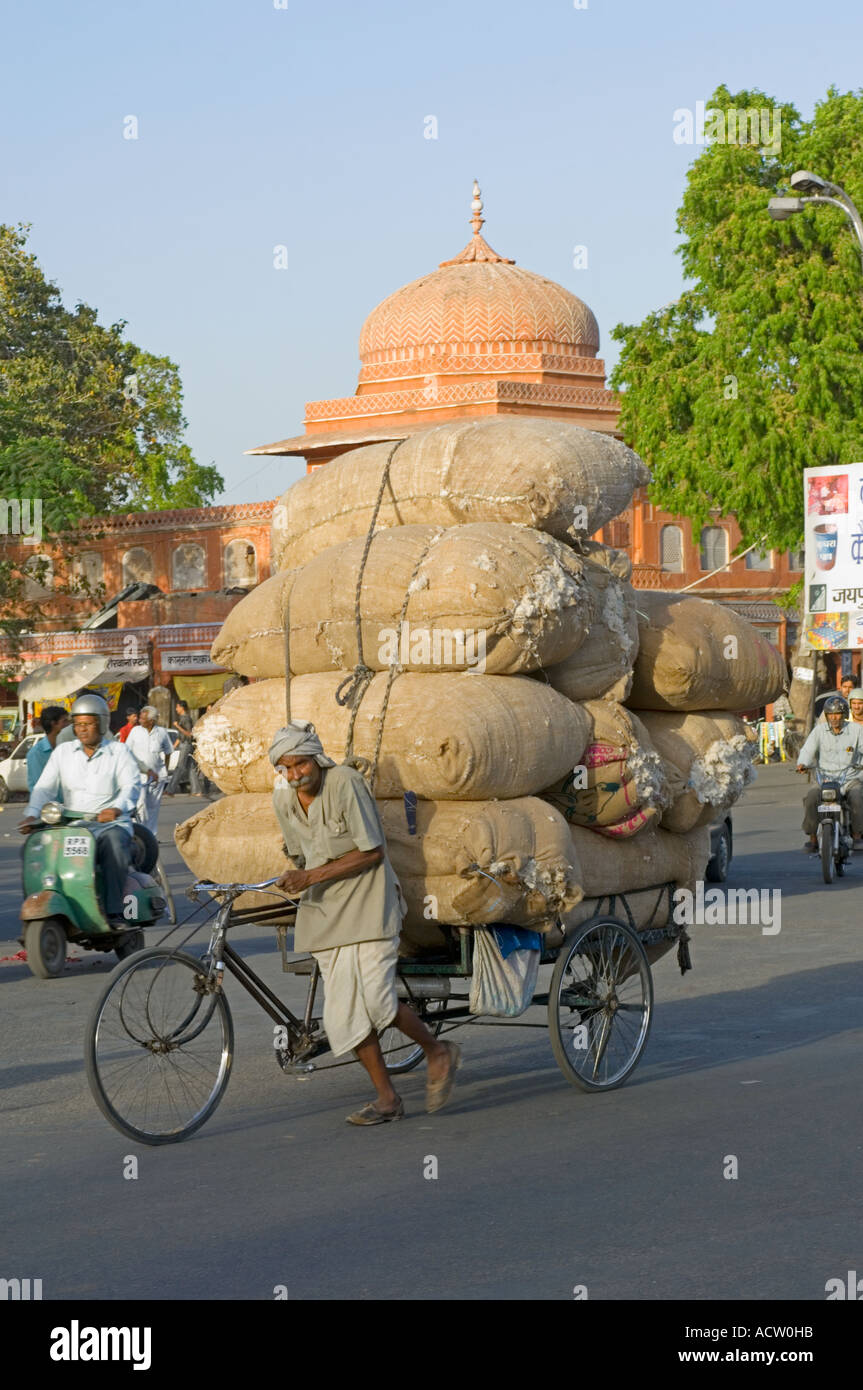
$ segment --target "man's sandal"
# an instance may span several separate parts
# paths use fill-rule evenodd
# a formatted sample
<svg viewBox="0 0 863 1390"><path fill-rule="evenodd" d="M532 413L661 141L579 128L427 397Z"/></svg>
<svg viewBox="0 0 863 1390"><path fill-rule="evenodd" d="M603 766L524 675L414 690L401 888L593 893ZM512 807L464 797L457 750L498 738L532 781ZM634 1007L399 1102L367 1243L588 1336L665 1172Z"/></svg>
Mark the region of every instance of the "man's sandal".
<svg viewBox="0 0 863 1390"><path fill-rule="evenodd" d="M404 1118L404 1105L400 1099L397 1106L393 1111L386 1112L378 1110L374 1104L370 1102L359 1110L346 1117L346 1121L352 1125L365 1126L383 1124Z"/></svg>
<svg viewBox="0 0 863 1390"><path fill-rule="evenodd" d="M442 1045L450 1051L450 1066L442 1077L436 1080L428 1080L426 1090L426 1113L433 1113L442 1108L448 1100L454 1087L457 1071L461 1064L461 1048L453 1042L446 1042Z"/></svg>

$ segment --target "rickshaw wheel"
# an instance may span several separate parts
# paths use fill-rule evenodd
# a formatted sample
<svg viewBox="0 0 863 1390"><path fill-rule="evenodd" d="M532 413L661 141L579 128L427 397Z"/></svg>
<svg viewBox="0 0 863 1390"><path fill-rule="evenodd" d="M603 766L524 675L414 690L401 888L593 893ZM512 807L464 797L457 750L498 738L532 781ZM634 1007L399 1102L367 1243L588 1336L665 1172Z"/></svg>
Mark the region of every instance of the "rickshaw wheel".
<svg viewBox="0 0 863 1390"><path fill-rule="evenodd" d="M402 1074L413 1070L423 1058L423 1049L393 1025L379 1033L379 1042L387 1069L390 1074ZM436 1037L440 1034L446 1010L446 1000L422 1000L422 1012L418 1015ZM410 1002L401 998L402 1003Z"/></svg>
<svg viewBox="0 0 863 1390"><path fill-rule="evenodd" d="M180 1142L201 1127L219 1104L229 1081L234 1049L233 1026L228 1002L222 992L201 993L206 973L200 961L183 953L157 947L137 953L114 969L92 1011L85 1034L85 1064L91 1092L102 1113L117 1130L133 1140L154 1146Z"/></svg>
<svg viewBox="0 0 863 1390"><path fill-rule="evenodd" d="M562 946L554 968L549 995L549 1030L554 1056L566 1080L588 1092L607 1091L622 1085L633 1071L646 1045L651 1021L653 997L651 973L645 950L636 932L626 924L610 917L595 918L575 929Z"/></svg>
<svg viewBox="0 0 863 1390"><path fill-rule="evenodd" d="M55 978L63 972L66 959L66 934L61 920L57 916L44 919L34 920L27 923L24 942L29 968L36 977L44 979Z"/></svg>

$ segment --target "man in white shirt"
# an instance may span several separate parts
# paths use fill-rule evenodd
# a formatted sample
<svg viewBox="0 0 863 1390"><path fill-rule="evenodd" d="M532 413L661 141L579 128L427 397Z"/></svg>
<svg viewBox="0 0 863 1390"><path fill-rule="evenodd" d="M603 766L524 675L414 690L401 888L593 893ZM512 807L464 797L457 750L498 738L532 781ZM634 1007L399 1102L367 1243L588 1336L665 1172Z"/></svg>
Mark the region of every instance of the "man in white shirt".
<svg viewBox="0 0 863 1390"><path fill-rule="evenodd" d="M56 746L34 788L19 830L28 835L38 824L42 808L61 793L64 806L73 811L93 813L88 827L96 839L96 864L101 871L105 912L110 925L127 927L123 912L125 880L130 861L133 831L131 815L139 797L139 775L136 762L124 746L108 737L109 710L104 700L94 695L86 695L75 701L71 711L75 736L72 741Z"/></svg>
<svg viewBox="0 0 863 1390"><path fill-rule="evenodd" d="M173 751L171 740L166 730L158 725L158 713L154 706L145 706L139 713L138 723L130 732L124 746L137 762L142 778L139 806L139 818L153 834L157 834L159 808L168 778L168 761Z"/></svg>

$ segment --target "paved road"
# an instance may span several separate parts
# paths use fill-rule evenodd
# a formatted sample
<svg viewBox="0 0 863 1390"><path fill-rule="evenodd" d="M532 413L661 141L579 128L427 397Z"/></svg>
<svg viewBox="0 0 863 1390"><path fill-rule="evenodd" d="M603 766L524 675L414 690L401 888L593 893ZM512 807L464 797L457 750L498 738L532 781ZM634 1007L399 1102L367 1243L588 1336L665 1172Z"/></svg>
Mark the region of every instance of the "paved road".
<svg viewBox="0 0 863 1390"><path fill-rule="evenodd" d="M604 1096L586 1097L562 1081L544 1031L469 1027L460 1031L466 1060L453 1101L439 1116L424 1115L422 1069L403 1079L407 1121L367 1131L347 1128L342 1117L366 1095L357 1066L323 1069L309 1079L285 1078L276 1067L270 1022L230 984L238 1057L228 1093L210 1123L186 1144L138 1149L108 1126L91 1101L82 1066L82 1026L113 960L89 954L54 982L37 981L18 963L1 964L4 1209L0 1276L42 1278L44 1298L272 1298L276 1285L287 1285L290 1298L571 1298L574 1285L586 1285L590 1299L823 1299L825 1281L862 1267L859 1067L863 997L861 855L845 880L825 888L817 861L800 855L800 782L787 767L769 767L735 812L736 854L728 885L782 890L780 933L742 925L693 929L693 971L681 979L671 955L657 966L653 1032L640 1066L625 1088ZM6 806L0 826L0 956L16 952L18 807ZM258 929L244 940L264 978L283 987L271 939ZM200 803L179 797L164 806L161 839ZM175 881L189 881L171 846L164 851ZM129 1154L138 1157L138 1180L122 1177ZM423 1178L426 1158L437 1157L438 1179ZM722 1177L730 1155L738 1158L737 1180Z"/></svg>

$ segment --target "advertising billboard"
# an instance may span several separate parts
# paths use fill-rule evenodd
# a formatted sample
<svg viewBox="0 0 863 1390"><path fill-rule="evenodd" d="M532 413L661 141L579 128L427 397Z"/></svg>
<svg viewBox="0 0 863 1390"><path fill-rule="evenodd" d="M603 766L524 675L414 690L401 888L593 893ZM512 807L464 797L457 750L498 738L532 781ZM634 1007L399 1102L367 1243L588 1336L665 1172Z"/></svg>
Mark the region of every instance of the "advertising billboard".
<svg viewBox="0 0 863 1390"><path fill-rule="evenodd" d="M863 648L863 462L836 467L818 467L804 470L805 536L805 611L804 644L815 650L851 650Z"/></svg>

